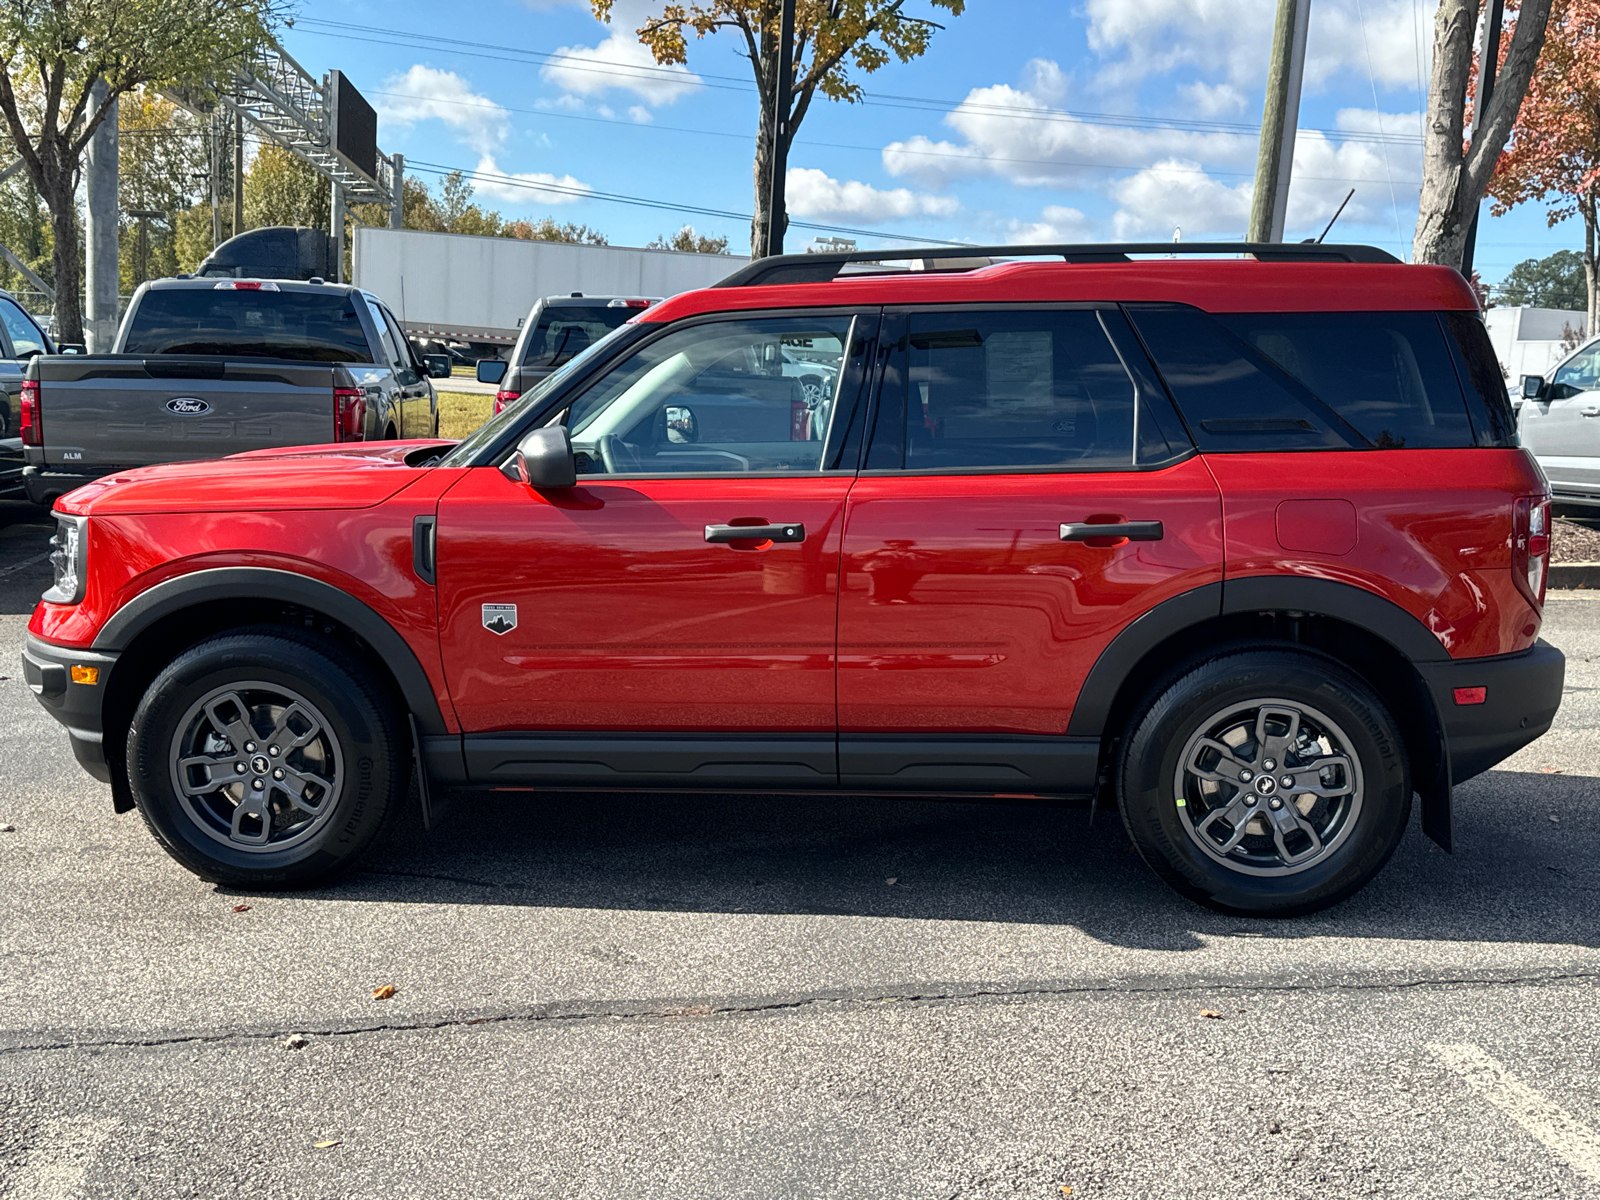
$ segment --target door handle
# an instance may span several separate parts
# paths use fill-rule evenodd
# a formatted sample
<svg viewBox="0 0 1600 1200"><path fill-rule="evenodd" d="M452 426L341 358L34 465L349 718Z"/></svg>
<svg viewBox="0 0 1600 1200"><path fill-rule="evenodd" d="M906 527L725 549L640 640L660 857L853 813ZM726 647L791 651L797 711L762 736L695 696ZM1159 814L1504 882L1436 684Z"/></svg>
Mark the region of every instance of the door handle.
<svg viewBox="0 0 1600 1200"><path fill-rule="evenodd" d="M704 536L707 543L724 543L740 540L765 540L794 543L803 542L805 538L805 529L802 523L785 523L781 524L745 525L705 525Z"/></svg>
<svg viewBox="0 0 1600 1200"><path fill-rule="evenodd" d="M1131 541L1148 541L1163 540L1164 530L1162 521L1129 521L1118 523L1097 524L1087 523L1061 523L1060 528L1060 540L1065 541L1084 541L1096 538L1125 538Z"/></svg>
<svg viewBox="0 0 1600 1200"><path fill-rule="evenodd" d="M1591 406L1581 410L1582 416L1587 418L1596 417L1600 417L1600 407Z"/></svg>

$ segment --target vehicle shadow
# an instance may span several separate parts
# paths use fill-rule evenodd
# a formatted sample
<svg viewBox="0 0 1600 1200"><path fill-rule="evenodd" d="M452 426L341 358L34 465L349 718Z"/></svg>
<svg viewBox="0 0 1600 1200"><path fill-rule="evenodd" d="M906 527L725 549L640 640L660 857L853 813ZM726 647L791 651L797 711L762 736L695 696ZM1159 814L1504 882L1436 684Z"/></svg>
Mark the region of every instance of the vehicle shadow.
<svg viewBox="0 0 1600 1200"><path fill-rule="evenodd" d="M0 615L24 615L32 613L42 591L49 587L52 579L52 569L46 558L55 524L48 511L24 501L0 500Z"/></svg>
<svg viewBox="0 0 1600 1200"><path fill-rule="evenodd" d="M867 917L1069 925L1111 945L1179 951L1199 948L1202 935L1246 934L1271 938L1334 937L1524 942L1600 947L1600 888L1595 779L1494 771L1457 789L1457 854L1446 855L1421 835L1416 818L1389 866L1360 894L1328 912L1288 921L1254 921L1212 913L1171 893L1134 854L1115 811L1100 810L1091 826L1087 809L855 797L466 793L458 794L431 835L411 811L358 873L313 895L327 899L729 913L850 915Z"/></svg>

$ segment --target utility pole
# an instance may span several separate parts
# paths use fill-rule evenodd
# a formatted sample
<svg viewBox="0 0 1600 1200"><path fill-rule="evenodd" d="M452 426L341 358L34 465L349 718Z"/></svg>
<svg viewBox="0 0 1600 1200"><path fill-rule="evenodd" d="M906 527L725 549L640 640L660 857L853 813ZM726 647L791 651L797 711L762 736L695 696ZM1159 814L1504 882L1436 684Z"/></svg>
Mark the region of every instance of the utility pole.
<svg viewBox="0 0 1600 1200"><path fill-rule="evenodd" d="M403 194L404 172L404 156L398 152L392 156L391 203L389 218L389 228L394 229L403 229Z"/></svg>
<svg viewBox="0 0 1600 1200"><path fill-rule="evenodd" d="M338 182L334 180L331 184L331 229L333 256L331 267L332 281L336 283L344 283L343 270L345 211L344 194Z"/></svg>
<svg viewBox="0 0 1600 1200"><path fill-rule="evenodd" d="M150 278L148 221L154 219L166 220L169 216L165 211L143 210L129 210L126 215L139 220L139 228L137 244L136 265L137 283L142 283Z"/></svg>
<svg viewBox="0 0 1600 1200"><path fill-rule="evenodd" d="M244 231L244 199L243 194L244 158L243 117L235 109L234 118L233 143L233 207L232 236L237 236Z"/></svg>
<svg viewBox="0 0 1600 1200"><path fill-rule="evenodd" d="M792 53L795 19L795 0L781 0L781 10L777 66L774 83L771 141L771 170L766 227L766 244L762 251L764 255L782 255L786 218L785 184L786 180L788 120L792 97L791 92L793 65Z"/></svg>
<svg viewBox="0 0 1600 1200"><path fill-rule="evenodd" d="M1248 240L1252 242L1279 242L1283 240L1305 58L1310 0L1278 0L1252 202Z"/></svg>
<svg viewBox="0 0 1600 1200"><path fill-rule="evenodd" d="M1479 83L1474 103L1474 115L1472 141L1476 140L1492 97L1497 73L1503 13L1503 0L1490 0L1486 14L1486 26L1479 53L1480 70ZM1472 274L1479 215L1475 209L1469 226L1464 245L1461 274L1470 281Z"/></svg>
<svg viewBox="0 0 1600 1200"><path fill-rule="evenodd" d="M213 109L210 121L210 195L212 216L213 249L222 242L221 200L221 120L220 109Z"/></svg>
<svg viewBox="0 0 1600 1200"><path fill-rule="evenodd" d="M85 303L85 339L90 353L108 352L114 340L118 315L119 277L118 229L119 215L119 175L118 106L114 103L89 143L85 166L86 214ZM97 80L91 87L91 102L96 108L104 102L108 89L103 80Z"/></svg>

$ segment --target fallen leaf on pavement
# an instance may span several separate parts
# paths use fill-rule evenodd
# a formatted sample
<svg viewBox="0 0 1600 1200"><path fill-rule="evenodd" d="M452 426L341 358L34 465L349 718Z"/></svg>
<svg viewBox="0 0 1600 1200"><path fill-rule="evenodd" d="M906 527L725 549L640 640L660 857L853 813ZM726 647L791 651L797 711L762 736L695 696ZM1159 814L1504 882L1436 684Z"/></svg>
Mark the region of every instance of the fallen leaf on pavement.
<svg viewBox="0 0 1600 1200"><path fill-rule="evenodd" d="M1223 1017L1219 1010L1212 1009L1202 1009L1199 1014L1200 1018L1221 1020Z"/></svg>
<svg viewBox="0 0 1600 1200"><path fill-rule="evenodd" d="M9 824L0 825L0 832L7 833L16 832L15 825Z"/></svg>
<svg viewBox="0 0 1600 1200"><path fill-rule="evenodd" d="M372 995L373 1000L386 1000L396 995L397 989L395 985L391 984L387 984L374 989L373 988Z"/></svg>
<svg viewBox="0 0 1600 1200"><path fill-rule="evenodd" d="M340 1140L322 1140L314 1143L314 1148L328 1148L335 1147L341 1144Z"/></svg>
<svg viewBox="0 0 1600 1200"><path fill-rule="evenodd" d="M1559 820L1557 816L1552 813L1547 819L1552 823L1559 823Z"/></svg>
<svg viewBox="0 0 1600 1200"><path fill-rule="evenodd" d="M1063 1196L1071 1195L1073 1190L1071 1186L1067 1185L1061 1185L1060 1192Z"/></svg>
<svg viewBox="0 0 1600 1200"><path fill-rule="evenodd" d="M293 1033L284 1039L282 1044L286 1047L292 1049L299 1049L303 1048L308 1044L308 1040L302 1035L298 1033Z"/></svg>
<svg viewBox="0 0 1600 1200"><path fill-rule="evenodd" d="M241 913L249 911L251 906L243 903L233 906L232 911L235 913Z"/></svg>
<svg viewBox="0 0 1600 1200"><path fill-rule="evenodd" d="M897 883L897 877L888 877L885 881L887 885L891 886Z"/></svg>
<svg viewBox="0 0 1600 1200"><path fill-rule="evenodd" d="M1563 773L1565 769L1557 767L1541 767L1541 773Z"/></svg>

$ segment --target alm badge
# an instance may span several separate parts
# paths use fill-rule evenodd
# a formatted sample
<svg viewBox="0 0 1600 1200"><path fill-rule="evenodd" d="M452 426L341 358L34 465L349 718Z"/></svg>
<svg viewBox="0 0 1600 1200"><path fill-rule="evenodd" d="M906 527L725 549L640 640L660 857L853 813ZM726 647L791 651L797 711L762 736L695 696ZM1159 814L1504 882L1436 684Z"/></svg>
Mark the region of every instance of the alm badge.
<svg viewBox="0 0 1600 1200"><path fill-rule="evenodd" d="M517 626L517 608L515 604L485 603L482 607L482 623L485 628L498 635L505 635Z"/></svg>

